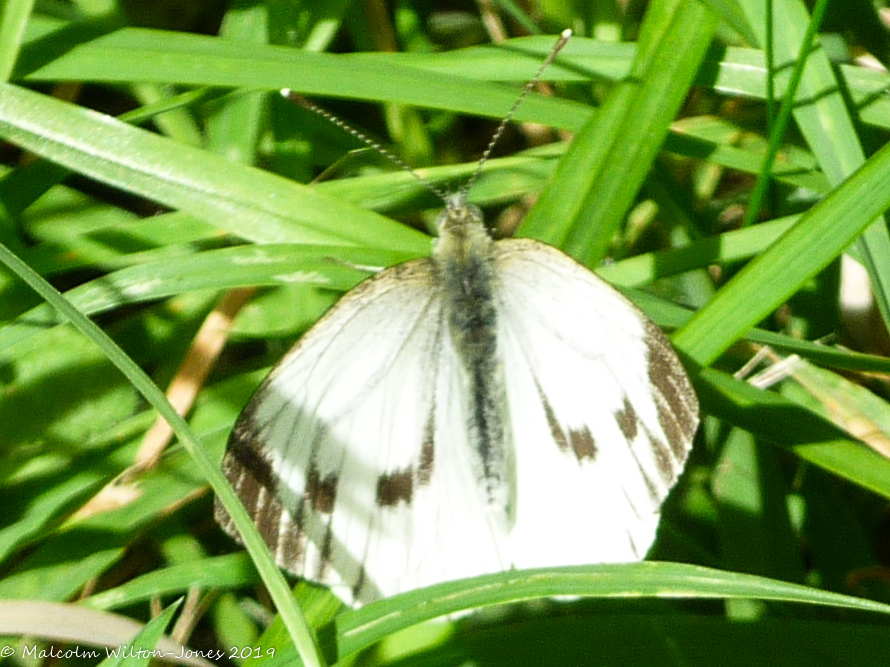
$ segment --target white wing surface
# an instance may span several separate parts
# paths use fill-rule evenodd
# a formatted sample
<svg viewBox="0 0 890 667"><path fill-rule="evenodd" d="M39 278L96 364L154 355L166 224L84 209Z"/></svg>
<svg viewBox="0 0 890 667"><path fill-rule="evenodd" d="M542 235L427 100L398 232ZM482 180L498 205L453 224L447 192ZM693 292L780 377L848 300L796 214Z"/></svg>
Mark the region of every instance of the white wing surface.
<svg viewBox="0 0 890 667"><path fill-rule="evenodd" d="M661 505L684 465L697 424L697 400L683 368L662 332L622 295L560 251L533 240L506 240L495 243L499 351L503 361L515 452L518 491L510 542L511 562L516 568L641 560L655 538Z"/></svg>
<svg viewBox="0 0 890 667"><path fill-rule="evenodd" d="M476 474L475 448L467 441L465 392L460 385L459 367L443 316L442 292L430 260L418 260L389 269L356 287L299 341L259 388L235 425L223 466L280 566L304 578L332 586L342 599L366 601L426 585L508 568L506 520L502 513L490 510ZM219 503L216 516L228 533L238 534Z"/></svg>

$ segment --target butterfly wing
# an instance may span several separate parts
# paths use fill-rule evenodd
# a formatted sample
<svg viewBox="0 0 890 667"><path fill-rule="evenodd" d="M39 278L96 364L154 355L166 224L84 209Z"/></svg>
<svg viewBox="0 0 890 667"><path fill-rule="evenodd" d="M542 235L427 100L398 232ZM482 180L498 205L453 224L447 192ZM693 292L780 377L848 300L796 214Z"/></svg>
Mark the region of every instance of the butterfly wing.
<svg viewBox="0 0 890 667"><path fill-rule="evenodd" d="M506 240L495 243L498 309L498 344L503 362L516 459L516 493L515 522L511 534L511 559L516 568L641 560L655 538L661 504L683 468L697 424L697 400L683 368L662 332L623 296L578 263L557 250L533 240Z"/></svg>
<svg viewBox="0 0 890 667"><path fill-rule="evenodd" d="M332 586L343 600L368 601L400 591L507 567L505 519L489 508L475 472L480 467L467 440L466 402L456 355L444 322L442 292L431 260L418 260L389 269L360 284L307 332L258 389L238 421L230 437L223 467L280 566L307 579ZM217 520L236 538L237 533L224 509L217 503Z"/></svg>

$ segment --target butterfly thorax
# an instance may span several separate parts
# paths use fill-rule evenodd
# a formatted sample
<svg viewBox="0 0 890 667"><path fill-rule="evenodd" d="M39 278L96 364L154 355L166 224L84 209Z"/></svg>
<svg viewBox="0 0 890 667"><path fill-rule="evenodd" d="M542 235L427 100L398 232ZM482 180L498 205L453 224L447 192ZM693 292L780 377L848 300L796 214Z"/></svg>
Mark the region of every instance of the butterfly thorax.
<svg viewBox="0 0 890 667"><path fill-rule="evenodd" d="M468 204L451 204L439 217L439 237L432 255L446 292L445 300L448 307L449 326L460 354L477 360L481 356L491 356L495 346L494 333L496 322L496 310L492 293L494 272L492 261L493 242L484 228L481 211L476 207Z"/></svg>
<svg viewBox="0 0 890 667"><path fill-rule="evenodd" d="M454 198L439 218L439 237L432 257L444 288L445 315L452 343L461 363L470 401L467 410L469 440L476 445L480 461L479 477L491 503L506 507L510 493L509 455L503 420L505 399L503 376L497 348L497 309L495 299L495 270L493 258L494 243L485 229L479 208Z"/></svg>

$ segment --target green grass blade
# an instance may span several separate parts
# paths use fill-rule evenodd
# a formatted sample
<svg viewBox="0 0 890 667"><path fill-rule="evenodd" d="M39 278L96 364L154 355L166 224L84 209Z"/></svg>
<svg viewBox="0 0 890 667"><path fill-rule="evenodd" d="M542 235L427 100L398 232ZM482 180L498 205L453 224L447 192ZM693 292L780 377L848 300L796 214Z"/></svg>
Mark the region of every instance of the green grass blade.
<svg viewBox="0 0 890 667"><path fill-rule="evenodd" d="M0 4L0 81L5 82L9 80L19 53L25 33L34 5L34 0L18 0L14 1L6 1Z"/></svg>
<svg viewBox="0 0 890 667"><path fill-rule="evenodd" d="M318 243L354 245L384 240L397 248L421 252L428 247L428 240L422 234L366 210L323 195L316 189L297 184L264 171L236 164L220 156L172 141L88 110L58 101L13 85L3 84L0 88L0 136L52 161L102 181L194 215L243 238L256 241Z"/></svg>
<svg viewBox="0 0 890 667"><path fill-rule="evenodd" d="M294 640L304 664L312 667L325 664L311 632L306 624L281 573L272 561L269 553L246 511L222 473L203 449L186 422L176 412L163 393L139 367L100 329L72 305L56 290L0 244L0 261L43 298L66 317L82 334L100 348L110 361L119 369L154 408L164 417L213 489L238 527L246 547L250 553Z"/></svg>
<svg viewBox="0 0 890 667"><path fill-rule="evenodd" d="M645 562L641 563L509 572L435 586L395 597L337 617L334 622L337 640L336 656L347 657L398 630L420 622L480 605L493 605L558 595L627 598L758 599L871 611L885 615L890 614L890 606L798 585L755 576L675 563Z"/></svg>
<svg viewBox="0 0 890 667"><path fill-rule="evenodd" d="M652 159L661 147L668 128L694 79L717 23L715 16L701 3L671 2L654 3L642 30L640 51L628 78L612 91L605 104L578 135L551 181L553 186L544 191L524 221L521 234L548 241L594 266L606 255L609 244L649 170Z"/></svg>
<svg viewBox="0 0 890 667"><path fill-rule="evenodd" d="M699 366L708 366L730 345L796 292L805 281L823 269L834 259L866 228L890 206L890 146L885 146L858 171L806 214L767 251L750 263L722 288L714 299L674 336L673 343Z"/></svg>

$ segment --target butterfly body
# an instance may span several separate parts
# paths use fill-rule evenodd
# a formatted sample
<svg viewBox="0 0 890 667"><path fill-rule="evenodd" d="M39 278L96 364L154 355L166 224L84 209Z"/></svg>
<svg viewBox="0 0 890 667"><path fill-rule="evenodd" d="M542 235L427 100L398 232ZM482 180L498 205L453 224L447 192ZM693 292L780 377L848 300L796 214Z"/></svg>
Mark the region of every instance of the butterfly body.
<svg viewBox="0 0 890 667"><path fill-rule="evenodd" d="M461 367L460 373L465 395L468 440L475 445L478 455L480 484L484 487L488 500L506 510L508 500L505 492L511 483L509 444L506 440L504 417L506 405L503 371L497 349L497 330L496 277L493 259L494 243L484 228L480 209L453 197L440 217L438 225L440 232L431 260L434 264L443 303L443 312L450 338Z"/></svg>
<svg viewBox="0 0 890 667"><path fill-rule="evenodd" d="M440 219L440 235L431 258L408 262L377 274L350 292L298 342L257 391L233 429L223 467L281 566L310 580L330 585L346 600L365 602L424 585L513 568L640 560L655 536L661 504L682 469L697 423L697 401L682 367L661 331L621 295L560 251L533 240L491 240L476 208L453 198ZM220 505L216 514L224 528L236 534Z"/></svg>

